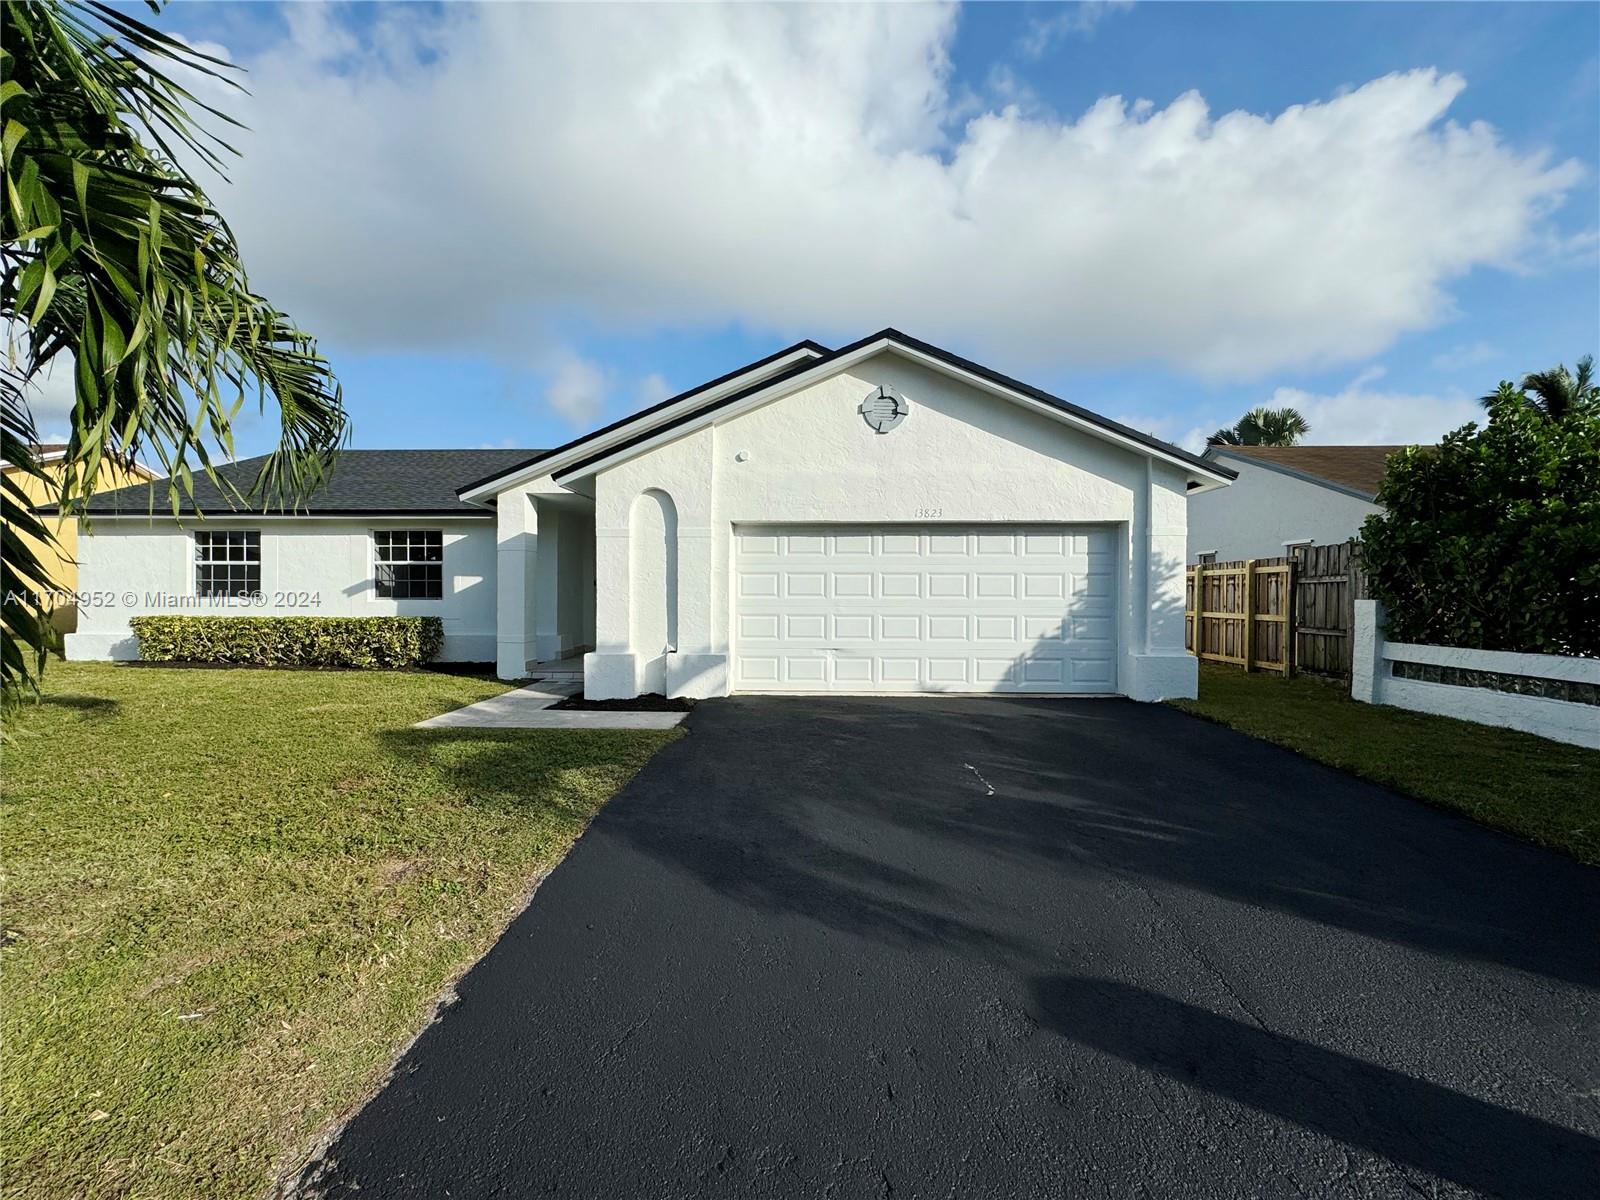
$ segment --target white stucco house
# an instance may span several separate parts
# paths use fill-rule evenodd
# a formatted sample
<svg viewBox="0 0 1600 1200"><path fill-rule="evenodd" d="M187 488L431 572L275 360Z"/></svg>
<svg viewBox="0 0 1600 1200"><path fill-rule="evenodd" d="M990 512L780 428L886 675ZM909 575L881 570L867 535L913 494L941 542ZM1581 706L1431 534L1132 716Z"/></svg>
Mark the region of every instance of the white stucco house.
<svg viewBox="0 0 1600 1200"><path fill-rule="evenodd" d="M953 692L1118 693L1146 700L1195 694L1196 661L1183 650L1184 565L1191 497L1228 485L1233 467L1192 454L891 329L834 350L803 341L557 448L540 451L345 451L326 485L292 513L231 512L196 481L204 520L152 515L144 487L97 495L81 545L80 588L132 600L88 607L66 649L71 658L128 658L138 653L126 621L166 597L253 596L252 614L439 614L445 626L445 659L494 662L502 678L524 677L539 664L581 657L586 694L599 699L653 692L708 698L734 692Z"/></svg>
<svg viewBox="0 0 1600 1200"><path fill-rule="evenodd" d="M1388 455L1406 447L1391 445L1345 445L1280 447L1211 445L1202 456L1208 462L1227 468L1237 476L1232 486L1224 489L1197 489L1190 495L1188 521L1188 561L1226 561L1286 556L1294 545L1342 543L1358 536L1365 518L1382 510L1373 500L1385 473Z"/></svg>

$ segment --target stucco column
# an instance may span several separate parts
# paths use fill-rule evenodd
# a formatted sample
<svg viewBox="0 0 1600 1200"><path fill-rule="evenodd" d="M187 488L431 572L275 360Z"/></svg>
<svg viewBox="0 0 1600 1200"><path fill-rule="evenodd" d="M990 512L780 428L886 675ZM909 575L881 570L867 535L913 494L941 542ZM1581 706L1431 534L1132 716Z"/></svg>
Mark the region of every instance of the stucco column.
<svg viewBox="0 0 1600 1200"><path fill-rule="evenodd" d="M558 510L533 502L539 531L534 555L533 586L531 605L534 642L531 657L539 661L559 660L562 652L559 605L561 541L569 535L567 519Z"/></svg>
<svg viewBox="0 0 1600 1200"><path fill-rule="evenodd" d="M630 572L629 503L632 496L619 488L604 474L597 480L594 522L594 650L585 655L585 695L591 698L628 698L638 695L636 660L630 646Z"/></svg>
<svg viewBox="0 0 1600 1200"><path fill-rule="evenodd" d="M679 587L679 639L676 652L668 658L668 695L702 698L722 695L727 693L727 654L713 652L714 621L713 616L714 576L713 557L717 547L712 528L708 525L679 526L678 555Z"/></svg>
<svg viewBox="0 0 1600 1200"><path fill-rule="evenodd" d="M1364 599L1354 601L1354 626L1352 633L1351 695L1355 700L1373 704L1382 703L1383 653L1382 606L1377 600Z"/></svg>
<svg viewBox="0 0 1600 1200"><path fill-rule="evenodd" d="M1187 529L1186 475L1183 471L1147 459L1142 495L1135 497L1134 519L1130 534L1130 677L1124 689L1131 698L1150 701L1197 695L1198 663L1184 648L1185 568Z"/></svg>
<svg viewBox="0 0 1600 1200"><path fill-rule="evenodd" d="M1185 575L1187 532L1187 478L1180 470L1152 463L1148 512L1146 653L1157 655L1182 655L1187 653L1184 646Z"/></svg>
<svg viewBox="0 0 1600 1200"><path fill-rule="evenodd" d="M538 516L532 496L514 488L497 496L497 675L504 680L520 679L526 675L528 661L534 657L534 583L538 546Z"/></svg>

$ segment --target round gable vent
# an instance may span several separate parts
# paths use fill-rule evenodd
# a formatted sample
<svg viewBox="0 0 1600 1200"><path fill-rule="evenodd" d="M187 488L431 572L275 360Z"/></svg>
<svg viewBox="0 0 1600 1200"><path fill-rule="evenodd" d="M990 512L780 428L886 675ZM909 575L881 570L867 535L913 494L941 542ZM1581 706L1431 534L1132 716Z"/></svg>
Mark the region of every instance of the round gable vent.
<svg viewBox="0 0 1600 1200"><path fill-rule="evenodd" d="M883 434L898 426L905 418L909 410L909 403L894 387L884 384L864 398L858 408L866 423L878 433Z"/></svg>

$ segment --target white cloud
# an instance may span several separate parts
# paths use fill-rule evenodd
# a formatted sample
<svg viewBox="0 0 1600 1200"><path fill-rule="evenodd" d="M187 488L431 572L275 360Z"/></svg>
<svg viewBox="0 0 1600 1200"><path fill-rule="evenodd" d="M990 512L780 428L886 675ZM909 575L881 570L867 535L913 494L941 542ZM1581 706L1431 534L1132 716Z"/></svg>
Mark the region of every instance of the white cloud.
<svg viewBox="0 0 1600 1200"><path fill-rule="evenodd" d="M28 405L40 442L65 442L71 428L71 415L76 402L73 361L70 355L61 354L37 375L26 390Z"/></svg>
<svg viewBox="0 0 1600 1200"><path fill-rule="evenodd" d="M1311 429L1307 444L1430 444L1469 421L1483 421L1484 413L1477 401L1458 391L1440 395L1382 391L1368 387L1368 380L1359 378L1335 394L1317 394L1283 386L1274 391L1267 407L1295 407L1309 422Z"/></svg>
<svg viewBox="0 0 1600 1200"><path fill-rule="evenodd" d="M1208 437L1220 428L1233 425L1248 409L1293 407L1307 419L1311 430L1303 442L1308 445L1430 444L1469 421L1483 422L1485 414L1477 399L1458 388L1438 393L1419 393L1385 390L1373 386L1388 373L1382 365L1368 365L1336 392L1323 393L1287 386L1276 387L1269 396L1247 395L1228 410L1214 409L1197 423L1194 411L1155 416L1147 414L1118 415L1115 420L1198 453L1206 447Z"/></svg>
<svg viewBox="0 0 1600 1200"><path fill-rule="evenodd" d="M1077 35L1089 36L1107 15L1133 8L1133 0L1081 0L1081 2L1063 4L1052 16L1033 19L1018 45L1020 52L1030 59L1041 58L1060 42Z"/></svg>
<svg viewBox="0 0 1600 1200"><path fill-rule="evenodd" d="M1503 359L1505 354L1497 347L1482 340L1455 345L1433 356L1430 361L1433 368L1441 371L1454 372L1467 370ZM1485 391L1492 390L1485 386Z"/></svg>
<svg viewBox="0 0 1600 1200"><path fill-rule="evenodd" d="M1204 450L1209 435L1232 420L1220 420L1203 427L1192 424L1192 413L1178 413L1169 415L1131 414L1115 415L1113 419L1128 427L1197 453Z"/></svg>
<svg viewBox="0 0 1600 1200"><path fill-rule="evenodd" d="M636 390L636 399L640 408L647 408L660 403L670 397L673 393L671 388L659 373L651 373L640 380Z"/></svg>
<svg viewBox="0 0 1600 1200"><path fill-rule="evenodd" d="M1517 267L1549 238L1545 215L1581 177L1581 167L1509 148L1489 125L1445 120L1464 82L1428 69L1394 75L1272 115L1212 114L1196 92L1159 107L1107 97L1071 121L1012 105L952 121L969 98L949 81L954 9L929 6L693 6L481 5L379 9L359 42L310 17L295 21L290 40L251 63L243 161L217 198L239 233L259 287L325 338L356 350L470 348L540 369L575 321L621 333L740 324L781 336L849 337L889 323L1015 366L1159 363L1216 378L1255 378L1277 369L1360 360L1449 313L1451 282L1476 266Z"/></svg>
<svg viewBox="0 0 1600 1200"><path fill-rule="evenodd" d="M1118 418L1138 429L1150 428L1194 452L1204 448L1207 437L1217 429L1235 423L1246 409L1261 406L1273 408L1292 407L1307 419L1311 430L1304 440L1307 445L1430 444L1469 421L1483 421L1484 413L1476 399L1457 389L1439 394L1386 391L1372 386L1386 374L1382 365L1367 367L1336 393L1318 393L1292 387L1277 387L1267 399L1251 399L1236 412L1215 415L1215 419L1190 427L1190 419L1180 416L1153 419L1153 425L1140 424L1140 418Z"/></svg>
<svg viewBox="0 0 1600 1200"><path fill-rule="evenodd" d="M43 443L66 441L71 425L71 416L75 403L75 368L73 355L64 352L59 354L24 386L24 396L39 441ZM20 371L27 358L29 342L28 328L24 322L8 319L0 333L0 350Z"/></svg>
<svg viewBox="0 0 1600 1200"><path fill-rule="evenodd" d="M544 397L551 408L575 427L582 428L590 426L603 409L609 390L608 374L598 364L574 355L566 355L558 363L545 386Z"/></svg>

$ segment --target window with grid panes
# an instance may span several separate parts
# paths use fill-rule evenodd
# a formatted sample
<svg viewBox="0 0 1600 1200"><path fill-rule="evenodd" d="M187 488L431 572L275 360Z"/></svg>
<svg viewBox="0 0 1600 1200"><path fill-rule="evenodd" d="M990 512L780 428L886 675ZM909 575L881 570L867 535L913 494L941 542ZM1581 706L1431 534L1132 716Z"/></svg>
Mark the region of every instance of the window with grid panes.
<svg viewBox="0 0 1600 1200"><path fill-rule="evenodd" d="M194 535L195 555L195 591L198 596L219 597L246 597L261 590L260 532L251 530L197 530Z"/></svg>
<svg viewBox="0 0 1600 1200"><path fill-rule="evenodd" d="M373 532L375 555L374 574L376 595L381 598L408 599L442 599L442 532L438 530L378 530Z"/></svg>

